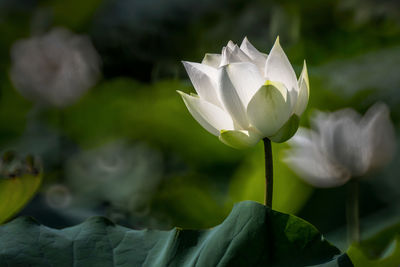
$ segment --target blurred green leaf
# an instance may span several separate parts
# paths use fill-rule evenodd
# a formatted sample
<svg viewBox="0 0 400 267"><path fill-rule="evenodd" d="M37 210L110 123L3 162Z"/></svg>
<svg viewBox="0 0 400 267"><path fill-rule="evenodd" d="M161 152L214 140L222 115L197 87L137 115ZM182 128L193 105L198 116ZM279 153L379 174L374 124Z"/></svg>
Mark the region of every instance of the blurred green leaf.
<svg viewBox="0 0 400 267"><path fill-rule="evenodd" d="M102 3L102 0L87 0L83 1L75 0L65 1L59 0L57 1L48 1L46 5L47 6L51 7L54 13L54 18L55 24L60 24L76 30L84 25L84 24L89 22L92 18L99 5Z"/></svg>
<svg viewBox="0 0 400 267"><path fill-rule="evenodd" d="M384 266L400 266L400 224L397 224L381 231L377 234L370 238L362 241L360 244L355 244L351 245L347 252L349 257L350 257L356 267L360 266L369 266L373 267Z"/></svg>
<svg viewBox="0 0 400 267"><path fill-rule="evenodd" d="M171 217L170 225L186 228L206 228L214 226L222 222L229 213L231 207L224 206L223 199L215 199L219 194L211 187L209 183L205 182L203 177L199 175L187 175L183 177L177 177L171 178L164 183L155 197L152 204L152 211L154 216L159 217Z"/></svg>
<svg viewBox="0 0 400 267"><path fill-rule="evenodd" d="M7 76L7 79L3 80L0 84L0 143L7 144L11 141L13 141L22 134L26 126L27 119L29 110L31 108L31 104L20 95L18 93L12 86ZM1 74L0 79L1 81Z"/></svg>
<svg viewBox="0 0 400 267"><path fill-rule="evenodd" d="M80 145L87 148L97 146L116 139L123 138L146 141L168 150L172 148L190 162L195 162L202 165L207 165L216 161L231 162L239 159L243 156L243 152L231 153L232 149L223 144L216 138L203 129L190 115L176 90L190 91L189 85L177 80L160 82L150 85L136 82L130 79L118 78L102 84L92 90L77 104L65 110L65 132ZM56 116L53 120L57 120Z"/></svg>
<svg viewBox="0 0 400 267"><path fill-rule="evenodd" d="M353 266L345 253L339 257L340 251L324 239L315 227L303 220L294 216L277 212L255 202L247 201L236 205L229 216L220 226L207 230L189 230L175 229L168 231L144 230L145 231L132 230L116 225L104 218L96 217L90 219L79 225L61 230L50 229L42 226L32 219L28 218L19 218L10 223L0 227L0 257L2 264L9 266L23 265L50 266L188 266L301 266L325 263L329 266Z"/></svg>
<svg viewBox="0 0 400 267"><path fill-rule="evenodd" d="M39 188L42 180L42 175L40 172L40 167L36 166L33 158L29 156L25 159L21 160L15 157L12 152L6 152L3 157L0 164L1 171L0 178L0 224L4 222L24 207L35 194Z"/></svg>

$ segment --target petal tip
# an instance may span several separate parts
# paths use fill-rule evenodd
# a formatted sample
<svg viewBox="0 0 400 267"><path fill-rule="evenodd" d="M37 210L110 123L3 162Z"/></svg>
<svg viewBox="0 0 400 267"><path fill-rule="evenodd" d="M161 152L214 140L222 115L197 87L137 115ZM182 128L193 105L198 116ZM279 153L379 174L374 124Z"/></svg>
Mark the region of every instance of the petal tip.
<svg viewBox="0 0 400 267"><path fill-rule="evenodd" d="M272 52L272 51L277 49L279 51L283 51L283 49L280 43L280 38L278 35L271 50L271 54Z"/></svg>
<svg viewBox="0 0 400 267"><path fill-rule="evenodd" d="M191 95L188 94L182 91L178 90L175 91L181 96L181 97L185 99L186 98L190 97Z"/></svg>
<svg viewBox="0 0 400 267"><path fill-rule="evenodd" d="M187 61L181 61L185 68L191 67L195 67L196 65L200 65L200 63Z"/></svg>
<svg viewBox="0 0 400 267"><path fill-rule="evenodd" d="M188 69L190 66L191 65L190 62L186 61L181 61L181 62L186 70L188 70Z"/></svg>
<svg viewBox="0 0 400 267"><path fill-rule="evenodd" d="M304 60L303 63L303 71L308 75L307 67L306 60Z"/></svg>
<svg viewBox="0 0 400 267"><path fill-rule="evenodd" d="M230 48L234 47L235 43L231 40L229 40L228 44L227 42L227 47Z"/></svg>
<svg viewBox="0 0 400 267"><path fill-rule="evenodd" d="M280 39L279 35L278 35L275 41L275 45L276 44L280 45Z"/></svg>

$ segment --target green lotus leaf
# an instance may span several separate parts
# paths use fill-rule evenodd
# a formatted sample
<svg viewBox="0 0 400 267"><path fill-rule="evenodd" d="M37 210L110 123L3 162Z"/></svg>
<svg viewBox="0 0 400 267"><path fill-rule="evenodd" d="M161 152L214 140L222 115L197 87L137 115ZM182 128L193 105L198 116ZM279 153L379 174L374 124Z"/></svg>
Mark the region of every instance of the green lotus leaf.
<svg viewBox="0 0 400 267"><path fill-rule="evenodd" d="M41 225L31 218L22 217L0 227L0 258L1 266L307 266L321 264L328 266L353 266L346 254L341 255L339 250L324 239L315 227L298 217L278 212L258 203L250 201L246 201L236 204L230 214L222 224L207 230L185 230L176 228L169 231L151 230L133 230L117 225L102 217L94 217L76 226L59 230L49 228Z"/></svg>

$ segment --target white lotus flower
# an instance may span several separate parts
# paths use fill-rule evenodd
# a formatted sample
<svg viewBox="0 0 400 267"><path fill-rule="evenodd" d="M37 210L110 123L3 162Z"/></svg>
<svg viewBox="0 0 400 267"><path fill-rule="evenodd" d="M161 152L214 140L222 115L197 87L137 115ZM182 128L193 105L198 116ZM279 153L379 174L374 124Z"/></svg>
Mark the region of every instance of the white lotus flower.
<svg viewBox="0 0 400 267"><path fill-rule="evenodd" d="M333 187L342 185L352 178L359 178L384 165L392 158L395 148L395 136L394 129L389 116L389 111L386 105L380 103L371 107L363 117L353 110L349 109L340 110L333 113L326 113L320 112L312 118L312 130L300 128L298 132L289 142L293 147L291 150L287 151L287 156L285 160L305 181L317 187Z"/></svg>
<svg viewBox="0 0 400 267"><path fill-rule="evenodd" d="M100 71L100 58L88 37L74 34L68 30L63 28L56 28L43 35L31 37L32 38L17 41L11 48L11 54L12 64L10 74L13 83L18 91L26 98L43 105L47 105L59 107L64 107L73 103L92 86L93 86L99 77Z"/></svg>
<svg viewBox="0 0 400 267"><path fill-rule="evenodd" d="M269 55L259 52L245 37L240 47L230 41L222 50L222 54L206 54L202 63L183 62L190 79L197 93L189 95L179 91L189 111L196 120L208 131L219 138L223 143L236 148L245 148L255 145L261 138L268 138L275 142L283 142L290 138L296 131L298 127L299 118L308 104L309 92L309 84L307 71L305 63L299 81L287 57L279 44L278 37Z"/></svg>

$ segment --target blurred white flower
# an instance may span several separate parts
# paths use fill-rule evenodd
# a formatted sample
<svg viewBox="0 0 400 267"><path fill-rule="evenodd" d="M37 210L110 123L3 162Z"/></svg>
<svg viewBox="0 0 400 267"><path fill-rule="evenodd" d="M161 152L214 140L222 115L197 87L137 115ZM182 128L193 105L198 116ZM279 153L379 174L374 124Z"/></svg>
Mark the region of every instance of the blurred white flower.
<svg viewBox="0 0 400 267"><path fill-rule="evenodd" d="M183 62L187 72L198 95L189 95L178 91L181 95L189 111L196 120L208 131L219 138L223 143L236 148L245 148L255 145L261 139L266 137L275 142L283 142L290 138L297 130L299 118L308 104L309 92L309 84L307 71L305 63L299 81L287 57L279 44L278 37L269 55L259 52L245 37L240 47L230 41L222 50L222 54L206 54L202 63Z"/></svg>
<svg viewBox="0 0 400 267"><path fill-rule="evenodd" d="M28 99L43 105L47 105L59 107L64 107L73 103L92 86L94 85L98 78L100 73L100 59L91 42L88 37L80 35L75 35L66 29L60 28L56 28L46 34L18 41L11 47L11 54L12 64L10 74L12 81L19 92Z"/></svg>
<svg viewBox="0 0 400 267"><path fill-rule="evenodd" d="M312 119L312 131L301 127L298 132L289 142L292 146L292 149L288 150L285 161L307 182L317 187L333 187L342 185L352 178L359 178L384 165L390 161L395 151L395 136L394 129L389 116L389 110L386 105L379 103L371 107L363 117L351 109L345 109L330 113L318 112Z"/></svg>
<svg viewBox="0 0 400 267"><path fill-rule="evenodd" d="M107 202L111 205L128 211L143 214L149 212L150 206L150 202L162 181L163 164L161 155L158 151L154 150L143 144L130 145L123 141L118 141L95 149L81 152L69 160L66 165L67 181L68 185L74 193L77 201L81 207L85 201L88 206L98 204L102 202Z"/></svg>

